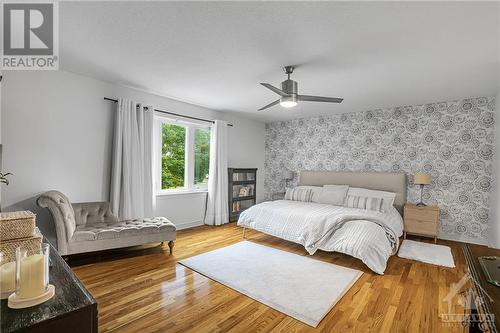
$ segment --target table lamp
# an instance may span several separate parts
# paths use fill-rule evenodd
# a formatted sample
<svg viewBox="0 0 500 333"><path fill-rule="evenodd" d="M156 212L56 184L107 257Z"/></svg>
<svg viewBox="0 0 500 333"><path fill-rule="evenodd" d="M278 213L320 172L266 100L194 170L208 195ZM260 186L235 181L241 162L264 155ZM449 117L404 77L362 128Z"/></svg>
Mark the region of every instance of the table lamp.
<svg viewBox="0 0 500 333"><path fill-rule="evenodd" d="M431 184L431 175L426 173L421 173L419 172L414 175L414 184L416 185L420 185L420 193L421 199L420 197L420 202L416 204L418 207L422 207L427 205L423 203L423 190L425 185L427 185Z"/></svg>

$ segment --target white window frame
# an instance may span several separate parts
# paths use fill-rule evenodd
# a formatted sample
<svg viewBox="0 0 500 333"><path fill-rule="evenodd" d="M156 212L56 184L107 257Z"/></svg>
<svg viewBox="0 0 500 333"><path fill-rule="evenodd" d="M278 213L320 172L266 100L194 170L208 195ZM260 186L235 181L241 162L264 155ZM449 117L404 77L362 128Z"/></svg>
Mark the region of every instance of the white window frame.
<svg viewBox="0 0 500 333"><path fill-rule="evenodd" d="M204 192L208 192L208 184L202 185L194 185L195 173L195 152L194 148L195 136L195 131L198 129L207 129L211 130L211 126L203 124L191 122L155 115L154 133L155 143L154 152L155 150L155 187L157 195L168 195ZM184 187L173 189L161 189L162 179L161 180L162 169L162 124L170 124L184 127L186 129L185 148L185 158Z"/></svg>

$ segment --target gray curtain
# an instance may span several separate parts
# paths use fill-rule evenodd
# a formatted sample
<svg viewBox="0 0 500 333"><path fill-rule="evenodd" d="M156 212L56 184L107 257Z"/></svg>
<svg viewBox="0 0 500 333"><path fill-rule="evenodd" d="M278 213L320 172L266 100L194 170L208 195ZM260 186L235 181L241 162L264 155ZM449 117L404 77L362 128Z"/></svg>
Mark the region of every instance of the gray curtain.
<svg viewBox="0 0 500 333"><path fill-rule="evenodd" d="M153 146L153 119L154 111L152 107L145 107L131 100L119 99L115 113L114 127L111 183L110 200L113 213L124 219L130 219L150 216L153 212L154 197L153 188L153 156L152 152Z"/></svg>
<svg viewBox="0 0 500 333"><path fill-rule="evenodd" d="M229 222L228 201L228 160L227 155L228 143L227 122L216 120L211 129L210 150L209 176L208 187L207 207L205 217L205 224L212 225L220 225Z"/></svg>

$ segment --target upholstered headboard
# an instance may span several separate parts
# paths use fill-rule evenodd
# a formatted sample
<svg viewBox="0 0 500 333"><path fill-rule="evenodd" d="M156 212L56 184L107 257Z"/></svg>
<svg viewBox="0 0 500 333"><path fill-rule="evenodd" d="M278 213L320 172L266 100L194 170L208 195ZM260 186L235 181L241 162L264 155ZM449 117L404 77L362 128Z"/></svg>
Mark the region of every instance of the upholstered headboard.
<svg viewBox="0 0 500 333"><path fill-rule="evenodd" d="M348 185L352 187L356 187L393 192L397 194L394 202L395 207L401 214L403 206L406 202L406 175L402 173L376 172L351 172L329 171L300 171L299 185L319 186L326 185Z"/></svg>

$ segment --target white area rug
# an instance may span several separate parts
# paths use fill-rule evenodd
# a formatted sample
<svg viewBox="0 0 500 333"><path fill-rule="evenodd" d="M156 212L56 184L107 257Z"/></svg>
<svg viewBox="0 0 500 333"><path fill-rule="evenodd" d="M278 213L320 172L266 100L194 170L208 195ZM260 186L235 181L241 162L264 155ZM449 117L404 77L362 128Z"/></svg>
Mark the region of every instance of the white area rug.
<svg viewBox="0 0 500 333"><path fill-rule="evenodd" d="M242 241L233 245L182 260L181 264L277 310L301 321L311 326L316 327L322 319L350 288L358 278L362 275L361 271L343 267L246 241Z"/></svg>
<svg viewBox="0 0 500 333"><path fill-rule="evenodd" d="M427 243L413 241L411 240L404 240L402 244L399 249L398 256L402 258L411 259L431 264L454 268L455 266L454 261L450 247L446 246Z"/></svg>

